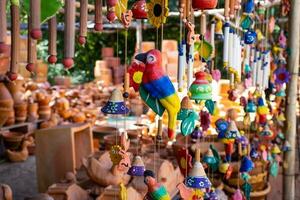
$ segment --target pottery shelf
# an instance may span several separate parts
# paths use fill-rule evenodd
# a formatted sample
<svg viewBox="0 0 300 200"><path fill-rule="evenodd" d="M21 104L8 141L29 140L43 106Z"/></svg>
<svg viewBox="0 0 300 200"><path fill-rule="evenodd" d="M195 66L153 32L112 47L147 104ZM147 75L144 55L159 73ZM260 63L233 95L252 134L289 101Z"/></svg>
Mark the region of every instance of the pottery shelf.
<svg viewBox="0 0 300 200"><path fill-rule="evenodd" d="M40 123L41 123L45 120L38 120L35 122L27 122L14 124L9 126L5 126L0 128L0 133L10 130L10 131L21 132L25 134L32 133L36 130L38 129Z"/></svg>

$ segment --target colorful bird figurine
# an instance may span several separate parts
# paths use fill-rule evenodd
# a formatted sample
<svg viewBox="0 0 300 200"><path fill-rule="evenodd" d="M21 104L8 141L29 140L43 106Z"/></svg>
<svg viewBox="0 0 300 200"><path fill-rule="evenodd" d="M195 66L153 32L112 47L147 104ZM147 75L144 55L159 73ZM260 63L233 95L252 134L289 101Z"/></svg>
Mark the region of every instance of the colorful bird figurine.
<svg viewBox="0 0 300 200"><path fill-rule="evenodd" d="M162 60L161 51L154 49L147 52L139 54L135 56L135 59L142 62L142 67L134 65L129 70L131 80L138 85L139 90L141 97L148 106L157 114L161 116L166 108L168 114L168 136L172 141L175 137L176 131L176 126L177 114L180 109L180 100L171 81L164 71L162 65Z"/></svg>
<svg viewBox="0 0 300 200"><path fill-rule="evenodd" d="M166 189L164 186L156 182L155 175L151 170L146 170L144 173L144 182L147 186L148 187L148 191L145 197L144 196L144 200L171 200L171 198Z"/></svg>

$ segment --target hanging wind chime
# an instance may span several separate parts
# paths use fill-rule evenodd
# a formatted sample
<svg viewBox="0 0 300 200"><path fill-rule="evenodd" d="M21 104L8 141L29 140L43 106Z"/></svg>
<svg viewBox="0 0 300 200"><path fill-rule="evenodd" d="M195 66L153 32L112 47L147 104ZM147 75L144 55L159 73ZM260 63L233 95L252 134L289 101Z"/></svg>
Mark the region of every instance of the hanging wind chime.
<svg viewBox="0 0 300 200"><path fill-rule="evenodd" d="M95 0L95 22L94 29L97 31L101 31L103 30L103 26L102 11L102 0Z"/></svg>
<svg viewBox="0 0 300 200"><path fill-rule="evenodd" d="M72 67L74 63L73 59L74 55L75 47L75 9L75 0L66 0L64 10L65 8L65 14L64 33L64 55L63 64L66 69L68 69Z"/></svg>
<svg viewBox="0 0 300 200"><path fill-rule="evenodd" d="M88 12L88 1L86 0L80 0L80 31L78 39L79 44L84 45L86 42L87 32L87 28ZM95 9L97 9L96 6Z"/></svg>
<svg viewBox="0 0 300 200"><path fill-rule="evenodd" d="M57 38L57 23L56 16L52 16L48 21L49 33L48 55L49 53L48 62L51 64L55 64L57 61L57 44L56 46Z"/></svg>
<svg viewBox="0 0 300 200"><path fill-rule="evenodd" d="M30 34L32 38L33 39L38 40L42 38L42 32L40 27L41 21L41 0L30 0L30 9L31 27Z"/></svg>
<svg viewBox="0 0 300 200"><path fill-rule="evenodd" d="M11 64L10 69L8 73L8 78L12 81L16 80L18 76L18 70L20 47L19 40L20 42L20 2L18 1L14 1L12 0L10 10L11 8L11 33L12 37L11 42Z"/></svg>

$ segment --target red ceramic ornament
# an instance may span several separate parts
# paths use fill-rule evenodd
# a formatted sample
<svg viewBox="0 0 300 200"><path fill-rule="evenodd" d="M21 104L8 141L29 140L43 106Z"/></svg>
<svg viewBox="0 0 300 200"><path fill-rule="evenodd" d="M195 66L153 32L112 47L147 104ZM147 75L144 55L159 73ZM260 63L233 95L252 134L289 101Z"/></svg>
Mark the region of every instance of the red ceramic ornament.
<svg viewBox="0 0 300 200"><path fill-rule="evenodd" d="M192 2L192 6L194 10L201 10L212 9L216 8L218 1L219 0L193 0Z"/></svg>
<svg viewBox="0 0 300 200"><path fill-rule="evenodd" d="M54 55L50 55L48 58L48 62L51 64L53 64L57 62L57 57Z"/></svg>
<svg viewBox="0 0 300 200"><path fill-rule="evenodd" d="M147 19L146 5L146 1L144 0L137 0L132 6L131 10L133 15L133 18L138 19Z"/></svg>

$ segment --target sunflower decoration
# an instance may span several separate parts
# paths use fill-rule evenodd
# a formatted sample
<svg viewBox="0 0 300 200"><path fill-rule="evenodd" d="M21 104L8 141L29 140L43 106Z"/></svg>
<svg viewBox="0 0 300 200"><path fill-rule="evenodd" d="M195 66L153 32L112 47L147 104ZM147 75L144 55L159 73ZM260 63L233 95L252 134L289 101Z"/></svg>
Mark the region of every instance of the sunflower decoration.
<svg viewBox="0 0 300 200"><path fill-rule="evenodd" d="M147 16L149 20L150 23L157 28L158 28L162 25L161 24L165 23L169 12L168 5L168 0L150 0L147 4Z"/></svg>
<svg viewBox="0 0 300 200"><path fill-rule="evenodd" d="M110 152L109 152L111 160L113 164L114 165L118 165L122 158L122 156L118 153L122 150L121 146L117 145L113 145L115 146L112 146Z"/></svg>
<svg viewBox="0 0 300 200"><path fill-rule="evenodd" d="M136 92L139 91L139 85L141 84L144 70L145 70L145 65L142 63L133 62L131 66L129 67L128 72L130 75L130 87L133 87Z"/></svg>

